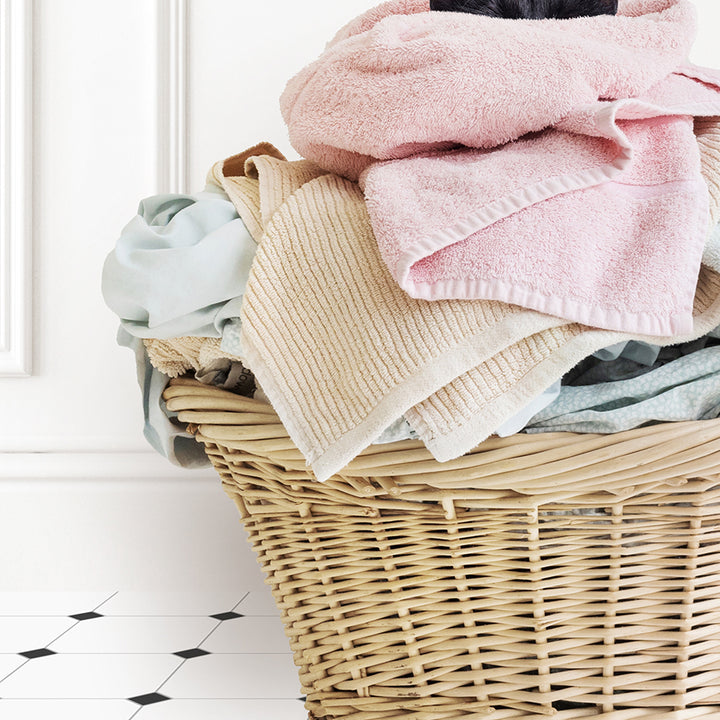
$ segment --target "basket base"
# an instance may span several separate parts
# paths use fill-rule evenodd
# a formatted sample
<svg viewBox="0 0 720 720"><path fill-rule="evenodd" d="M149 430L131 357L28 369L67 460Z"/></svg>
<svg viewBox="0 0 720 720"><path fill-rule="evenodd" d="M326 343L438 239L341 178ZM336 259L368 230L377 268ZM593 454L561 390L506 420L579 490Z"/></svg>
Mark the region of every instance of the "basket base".
<svg viewBox="0 0 720 720"><path fill-rule="evenodd" d="M420 712L399 710L391 712L368 713L364 711L341 715L316 715L311 710L308 714L308 720L336 720L340 717L345 720L531 720L551 717L556 720L700 720L712 718L716 720L720 717L720 706L713 705L682 710L662 709L619 709L606 712L596 708L574 709L548 709L546 713L517 711L506 709L487 712L461 712L436 710L430 709Z"/></svg>

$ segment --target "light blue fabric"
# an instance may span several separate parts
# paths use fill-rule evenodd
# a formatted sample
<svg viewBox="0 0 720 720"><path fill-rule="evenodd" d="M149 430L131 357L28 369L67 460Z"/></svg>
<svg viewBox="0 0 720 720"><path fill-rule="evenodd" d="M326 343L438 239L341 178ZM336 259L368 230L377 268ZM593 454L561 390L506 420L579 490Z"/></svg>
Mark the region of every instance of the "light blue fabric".
<svg viewBox="0 0 720 720"><path fill-rule="evenodd" d="M526 432L547 432L558 431L596 433L610 433L623 431L654 422L668 422L716 418L720 411L720 346L715 345L683 356L639 376L614 382L579 386L564 386L559 398L532 419Z"/></svg>
<svg viewBox="0 0 720 720"><path fill-rule="evenodd" d="M119 345L132 349L135 354L137 378L141 391L144 422L143 435L154 449L174 464L188 468L197 468L209 466L210 462L204 450L204 446L199 443L186 430L185 423L180 423L177 419L177 415L168 410L162 394L170 378L159 371L151 365L142 340L131 335L121 327L118 332L117 339Z"/></svg>
<svg viewBox="0 0 720 720"><path fill-rule="evenodd" d="M508 437L521 431L533 417L544 409L557 399L561 392L561 381L559 380L542 393L530 401L528 405L498 428L494 433L500 437Z"/></svg>
<svg viewBox="0 0 720 720"><path fill-rule="evenodd" d="M626 342L620 342L605 348L600 349L594 353L594 357L602 361L609 361L617 359L624 351L628 343Z"/></svg>
<svg viewBox="0 0 720 720"><path fill-rule="evenodd" d="M221 351L230 355L241 357L243 356L243 351L240 339L240 332L242 325L241 321L239 317L232 317L227 320L223 327L222 336L220 347Z"/></svg>
<svg viewBox="0 0 720 720"><path fill-rule="evenodd" d="M412 428L404 416L401 416L383 431L379 437L372 444L386 444L411 439L417 439L418 435Z"/></svg>
<svg viewBox="0 0 720 720"><path fill-rule="evenodd" d="M598 351L594 353L593 357L605 362L615 360L621 357L645 366L652 366L656 361L661 348L660 346L638 341L621 342Z"/></svg>
<svg viewBox="0 0 720 720"><path fill-rule="evenodd" d="M114 250L107 257L103 271L102 288L106 304L120 317L122 327L134 337L163 339L182 336L221 337L228 320L237 319L257 246L229 199L223 193L206 191L195 195L160 195L145 199L140 204L137 215L123 230ZM239 354L237 322L233 322L232 354Z"/></svg>

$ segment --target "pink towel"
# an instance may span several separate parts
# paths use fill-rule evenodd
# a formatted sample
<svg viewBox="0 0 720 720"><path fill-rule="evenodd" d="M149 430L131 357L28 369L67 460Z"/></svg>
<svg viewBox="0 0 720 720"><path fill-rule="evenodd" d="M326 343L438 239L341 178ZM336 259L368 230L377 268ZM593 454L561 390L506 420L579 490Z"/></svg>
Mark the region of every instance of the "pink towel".
<svg viewBox="0 0 720 720"><path fill-rule="evenodd" d="M619 15L566 20L518 21L465 14L428 12L426 0L393 0L366 13L340 31L322 56L290 81L280 103L296 150L322 167L361 181L380 251L393 277L411 296L428 300L446 298L495 299L602 328L667 336L687 332L692 324L692 304L708 221L708 201L692 124L693 116L720 116L720 75L688 66L686 59L694 35L695 13L689 0L621 0Z"/></svg>

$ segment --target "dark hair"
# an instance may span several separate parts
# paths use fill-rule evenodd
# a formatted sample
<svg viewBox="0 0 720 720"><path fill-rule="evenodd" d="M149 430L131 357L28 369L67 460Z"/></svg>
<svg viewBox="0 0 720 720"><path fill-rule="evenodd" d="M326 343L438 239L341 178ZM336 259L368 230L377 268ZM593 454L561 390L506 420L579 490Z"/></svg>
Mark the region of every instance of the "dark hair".
<svg viewBox="0 0 720 720"><path fill-rule="evenodd" d="M613 15L617 13L618 0L430 0L430 10L461 12L484 15L501 18L518 19L539 19L552 18L561 19L609 14Z"/></svg>

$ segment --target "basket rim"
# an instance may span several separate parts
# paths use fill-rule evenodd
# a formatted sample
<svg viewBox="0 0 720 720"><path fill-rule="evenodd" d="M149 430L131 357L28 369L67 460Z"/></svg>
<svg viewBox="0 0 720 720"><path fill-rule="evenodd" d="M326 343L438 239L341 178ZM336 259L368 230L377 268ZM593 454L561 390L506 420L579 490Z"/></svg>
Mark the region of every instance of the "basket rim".
<svg viewBox="0 0 720 720"><path fill-rule="evenodd" d="M647 489L678 488L692 479L706 480L710 486L720 475L720 423L719 419L661 423L608 435L559 432L526 434L521 433L505 438L492 436L461 457L441 463L434 459L421 440L409 440L369 446L341 470L336 477L361 480L380 475L389 477L393 483L408 477L438 490L510 489L521 494L543 495L577 491L578 486L594 481L596 488L619 502ZM273 408L266 403L184 377L171 380L163 395L169 410L177 414L180 421L188 424L198 440L298 469L298 461L305 462Z"/></svg>

